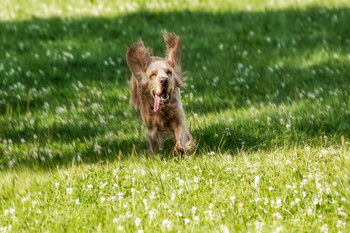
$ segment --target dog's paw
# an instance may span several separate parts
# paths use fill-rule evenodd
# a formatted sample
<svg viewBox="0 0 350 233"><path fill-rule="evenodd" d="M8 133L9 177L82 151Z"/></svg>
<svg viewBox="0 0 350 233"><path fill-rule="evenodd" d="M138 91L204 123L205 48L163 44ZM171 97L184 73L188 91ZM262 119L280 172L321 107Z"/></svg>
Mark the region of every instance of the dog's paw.
<svg viewBox="0 0 350 233"><path fill-rule="evenodd" d="M196 140L192 138L190 140L186 142L185 146L185 150L189 153L192 153L196 146Z"/></svg>
<svg viewBox="0 0 350 233"><path fill-rule="evenodd" d="M185 149L182 147L174 147L172 151L172 155L175 156L180 156L184 154L185 154Z"/></svg>

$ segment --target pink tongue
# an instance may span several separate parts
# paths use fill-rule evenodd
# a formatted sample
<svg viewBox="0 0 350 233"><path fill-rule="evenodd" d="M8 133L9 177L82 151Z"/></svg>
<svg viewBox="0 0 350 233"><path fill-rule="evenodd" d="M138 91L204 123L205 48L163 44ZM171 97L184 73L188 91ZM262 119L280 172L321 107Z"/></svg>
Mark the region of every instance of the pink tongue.
<svg viewBox="0 0 350 233"><path fill-rule="evenodd" d="M157 95L155 95L154 106L154 112L158 113L160 109L161 97Z"/></svg>

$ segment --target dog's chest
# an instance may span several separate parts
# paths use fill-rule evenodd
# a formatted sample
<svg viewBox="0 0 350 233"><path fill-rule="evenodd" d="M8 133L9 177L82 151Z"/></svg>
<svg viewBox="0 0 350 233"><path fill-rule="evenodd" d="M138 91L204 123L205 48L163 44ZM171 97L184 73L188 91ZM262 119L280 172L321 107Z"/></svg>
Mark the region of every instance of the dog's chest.
<svg viewBox="0 0 350 233"><path fill-rule="evenodd" d="M171 127L171 120L164 118L164 116L160 113L149 112L145 114L143 114L143 119L148 129L151 130L157 129L157 131L169 131L169 130Z"/></svg>
<svg viewBox="0 0 350 233"><path fill-rule="evenodd" d="M170 126L170 120L164 117L161 113L161 112L159 113L153 113L153 116L151 116L152 125L157 128L165 128Z"/></svg>

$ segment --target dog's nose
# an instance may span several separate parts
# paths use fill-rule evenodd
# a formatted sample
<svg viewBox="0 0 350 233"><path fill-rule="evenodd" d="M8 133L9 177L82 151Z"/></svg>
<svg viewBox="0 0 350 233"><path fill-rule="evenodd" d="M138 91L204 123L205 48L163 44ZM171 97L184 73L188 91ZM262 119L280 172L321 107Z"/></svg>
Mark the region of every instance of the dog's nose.
<svg viewBox="0 0 350 233"><path fill-rule="evenodd" d="M160 79L160 83L163 87L164 86L168 84L168 79L169 81L168 77L161 77Z"/></svg>

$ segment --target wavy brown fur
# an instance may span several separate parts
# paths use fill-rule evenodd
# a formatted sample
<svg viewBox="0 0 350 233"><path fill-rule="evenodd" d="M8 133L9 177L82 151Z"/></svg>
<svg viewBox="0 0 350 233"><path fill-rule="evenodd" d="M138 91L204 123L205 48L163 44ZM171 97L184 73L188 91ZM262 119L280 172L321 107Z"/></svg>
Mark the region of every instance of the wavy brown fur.
<svg viewBox="0 0 350 233"><path fill-rule="evenodd" d="M138 42L130 46L127 51L126 56L127 63L132 72L130 84L130 103L135 110L140 113L143 120L146 126L146 134L148 138L152 152L157 152L162 146L164 135L172 135L175 139L175 144L173 152L175 154L194 151L195 143L186 126L186 122L180 95L180 88L184 87L183 79L181 75L181 50L180 37L173 33L165 33L163 34L166 45L166 57L162 58L150 55L149 49L145 48L142 42ZM162 96L171 96L168 103L162 102L160 106L160 112L156 113L152 109L154 102L155 95ZM167 85L161 85L161 80L167 79Z"/></svg>

